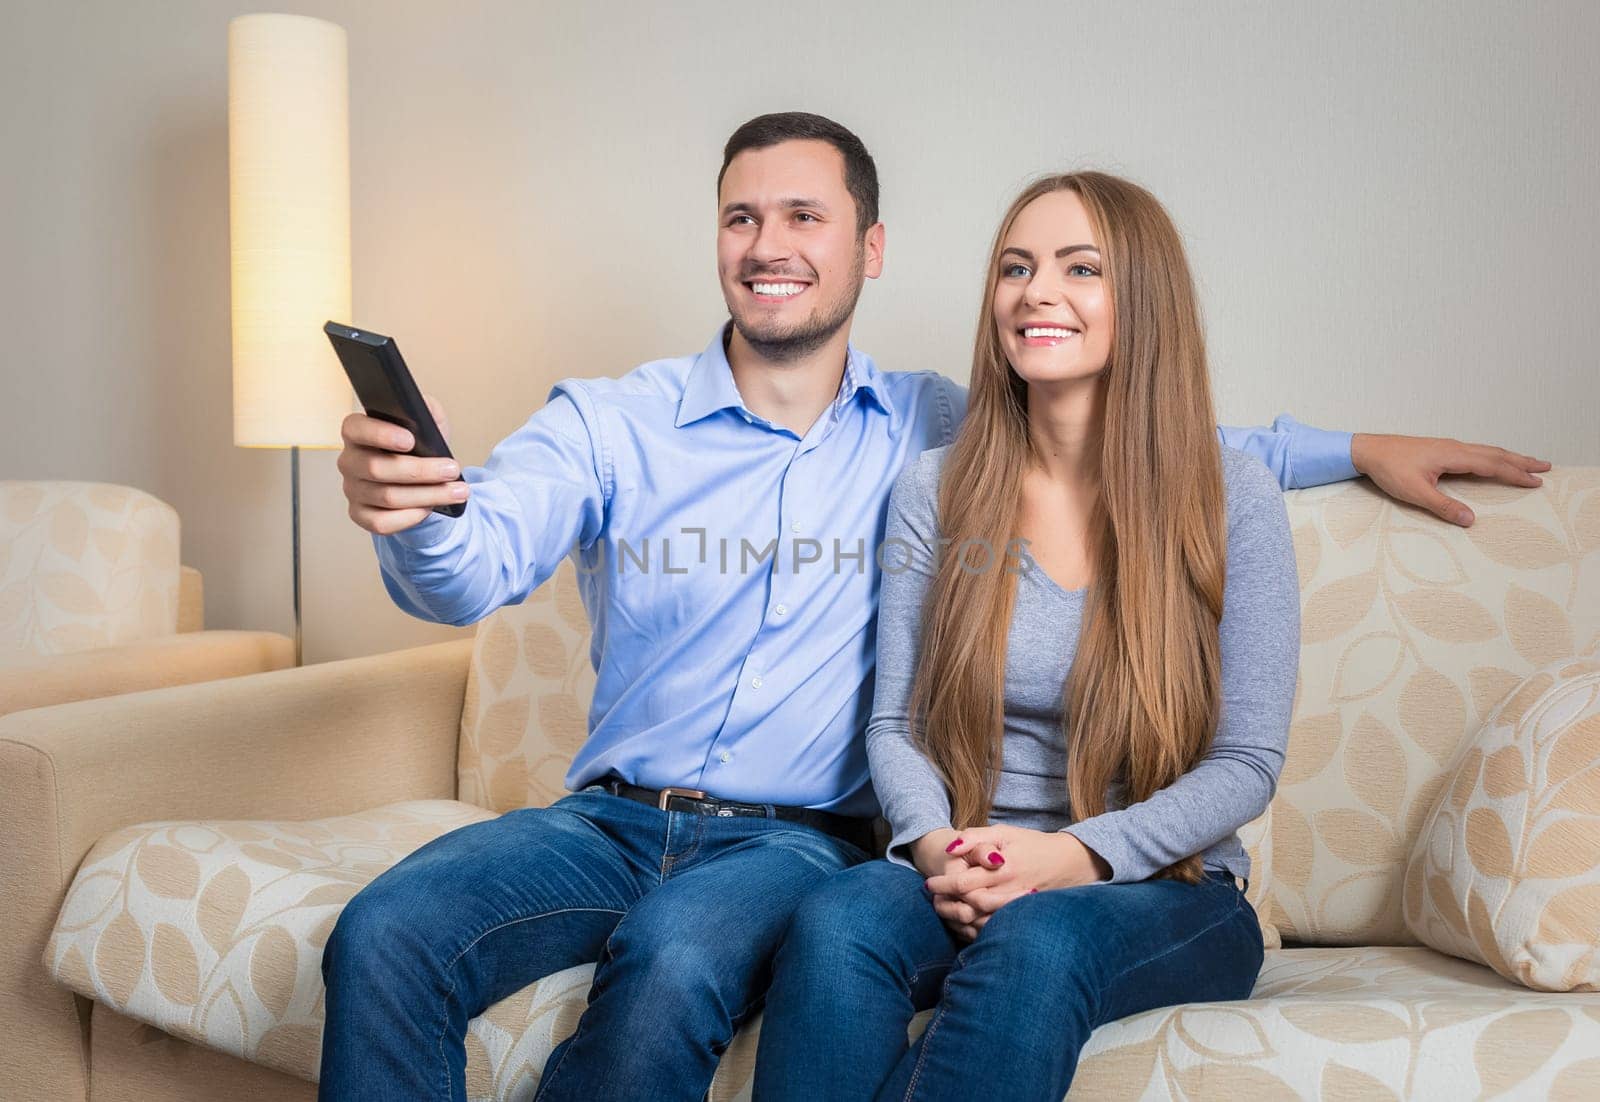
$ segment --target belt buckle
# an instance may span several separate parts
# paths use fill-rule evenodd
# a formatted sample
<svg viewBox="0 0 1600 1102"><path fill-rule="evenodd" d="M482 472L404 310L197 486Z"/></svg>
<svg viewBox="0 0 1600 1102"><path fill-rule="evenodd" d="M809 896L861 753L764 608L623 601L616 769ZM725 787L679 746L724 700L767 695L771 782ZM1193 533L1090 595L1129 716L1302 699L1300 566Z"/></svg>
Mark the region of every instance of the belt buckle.
<svg viewBox="0 0 1600 1102"><path fill-rule="evenodd" d="M667 787L659 790L658 799L658 809L665 811L670 798L677 796L700 800L706 799L706 792L689 788Z"/></svg>

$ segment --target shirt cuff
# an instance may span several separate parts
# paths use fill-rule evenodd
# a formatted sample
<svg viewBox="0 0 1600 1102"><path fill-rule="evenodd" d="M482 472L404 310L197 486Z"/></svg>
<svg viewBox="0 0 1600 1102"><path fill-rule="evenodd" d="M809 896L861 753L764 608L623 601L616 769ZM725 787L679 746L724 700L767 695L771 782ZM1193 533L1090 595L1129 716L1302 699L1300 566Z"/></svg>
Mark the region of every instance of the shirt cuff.
<svg viewBox="0 0 1600 1102"><path fill-rule="evenodd" d="M390 540L402 547L412 550L431 550L446 542L465 521L465 516L454 518L430 510L429 516L413 527L378 538Z"/></svg>
<svg viewBox="0 0 1600 1102"><path fill-rule="evenodd" d="M911 860L910 846L923 836L935 830L952 828L948 820L934 816L923 820L917 820L896 830L886 848L886 858L892 863L915 869L915 863Z"/></svg>
<svg viewBox="0 0 1600 1102"><path fill-rule="evenodd" d="M1290 430L1290 484L1296 488L1305 488L1354 479L1360 476L1351 459L1352 432L1321 429L1306 425L1285 414L1274 421L1274 430Z"/></svg>
<svg viewBox="0 0 1600 1102"><path fill-rule="evenodd" d="M1120 834L1103 823L1092 820L1087 820L1062 829L1062 833L1071 834L1105 860L1112 870L1110 880L1098 881L1104 883L1126 883L1147 879L1155 870L1141 871L1131 851L1123 844Z"/></svg>

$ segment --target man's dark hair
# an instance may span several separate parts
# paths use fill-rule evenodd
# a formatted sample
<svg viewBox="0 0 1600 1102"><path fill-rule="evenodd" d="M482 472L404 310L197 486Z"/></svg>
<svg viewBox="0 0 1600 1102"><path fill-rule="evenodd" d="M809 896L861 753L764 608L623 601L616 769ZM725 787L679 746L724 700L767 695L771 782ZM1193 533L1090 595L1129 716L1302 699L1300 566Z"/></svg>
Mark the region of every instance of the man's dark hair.
<svg viewBox="0 0 1600 1102"><path fill-rule="evenodd" d="M726 143L723 162L717 178L718 192L732 158L746 150L767 148L791 140L818 140L826 142L840 151L845 163L845 184L855 203L858 233L863 234L878 221L879 185L874 161L859 138L845 127L820 115L803 112L783 112L762 115L748 121L735 130Z"/></svg>

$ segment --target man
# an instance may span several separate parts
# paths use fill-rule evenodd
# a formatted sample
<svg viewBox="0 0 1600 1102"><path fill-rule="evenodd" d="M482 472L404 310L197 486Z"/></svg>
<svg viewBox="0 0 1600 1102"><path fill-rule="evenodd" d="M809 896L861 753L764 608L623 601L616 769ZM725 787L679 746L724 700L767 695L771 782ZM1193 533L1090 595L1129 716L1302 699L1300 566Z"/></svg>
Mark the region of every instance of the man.
<svg viewBox="0 0 1600 1102"><path fill-rule="evenodd" d="M755 118L730 137L719 182L718 269L731 320L699 356L651 362L618 379L571 380L462 482L453 466L396 454L411 446L404 431L360 415L346 420L340 466L353 520L373 534L386 585L399 605L422 618L465 625L524 597L573 552L593 630L598 675L589 736L566 779L574 793L549 808L519 810L439 838L376 879L347 906L326 948L327 1012L321 1091L329 1098L464 1097L466 1025L485 1008L551 971L599 960L588 1006L573 1035L550 1055L539 1099L702 1098L733 1031L760 1005L769 962L797 900L825 877L868 856L875 812L861 736L871 701L873 627L880 570L897 566L879 547L889 489L904 462L951 439L965 408L964 390L936 373L883 373L847 340L861 285L881 272L884 244L873 161L849 130L810 114ZM1447 515L1458 507L1433 486L1442 470L1469 470L1518 485L1537 485L1535 459L1455 442L1321 432L1283 418L1270 430L1223 430L1223 440L1258 455L1291 487L1369 474L1390 493ZM469 508L456 521L430 512L431 506L465 499Z"/></svg>

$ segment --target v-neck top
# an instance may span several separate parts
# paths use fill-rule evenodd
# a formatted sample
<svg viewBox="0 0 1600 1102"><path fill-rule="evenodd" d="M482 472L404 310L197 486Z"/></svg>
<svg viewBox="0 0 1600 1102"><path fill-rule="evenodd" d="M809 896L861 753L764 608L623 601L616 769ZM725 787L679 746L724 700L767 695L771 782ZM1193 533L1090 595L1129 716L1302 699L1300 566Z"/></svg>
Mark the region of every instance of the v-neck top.
<svg viewBox="0 0 1600 1102"><path fill-rule="evenodd" d="M1210 749L1189 773L1148 799L1128 808L1119 784L1112 784L1104 814L1076 820L1068 803L1066 772L1070 717L1065 716L1064 688L1076 652L1087 589L1065 590L1024 553L1001 558L1019 572L1005 665L1002 765L990 822L1072 833L1109 863L1113 882L1140 881L1188 855L1201 853L1205 866L1248 878L1251 864L1236 831L1265 812L1283 763L1297 675L1299 632L1299 594L1292 541L1280 485L1261 460L1223 445L1222 458L1228 525L1224 612L1219 626L1223 706ZM891 495L886 546L898 540L902 570L885 568L880 597L875 698L866 736L874 786L892 830L889 859L910 865L908 845L931 830L951 826L949 798L939 776L913 739L907 717L926 600L940 542L936 496L947 448L929 450L902 472ZM965 560L975 568L985 557L974 548Z"/></svg>

